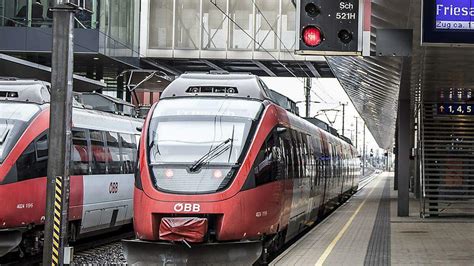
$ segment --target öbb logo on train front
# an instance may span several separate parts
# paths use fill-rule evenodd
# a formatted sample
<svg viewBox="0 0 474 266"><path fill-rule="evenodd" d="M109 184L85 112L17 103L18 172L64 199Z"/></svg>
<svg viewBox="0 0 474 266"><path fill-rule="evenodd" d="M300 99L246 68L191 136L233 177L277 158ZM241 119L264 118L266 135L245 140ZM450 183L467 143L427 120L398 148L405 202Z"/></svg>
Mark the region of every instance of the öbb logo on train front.
<svg viewBox="0 0 474 266"><path fill-rule="evenodd" d="M118 187L119 183L117 182L111 182L109 186L109 192L110 194L114 194L118 193Z"/></svg>
<svg viewBox="0 0 474 266"><path fill-rule="evenodd" d="M177 212L200 212L200 206L199 204L183 203L178 203L174 205L174 211Z"/></svg>

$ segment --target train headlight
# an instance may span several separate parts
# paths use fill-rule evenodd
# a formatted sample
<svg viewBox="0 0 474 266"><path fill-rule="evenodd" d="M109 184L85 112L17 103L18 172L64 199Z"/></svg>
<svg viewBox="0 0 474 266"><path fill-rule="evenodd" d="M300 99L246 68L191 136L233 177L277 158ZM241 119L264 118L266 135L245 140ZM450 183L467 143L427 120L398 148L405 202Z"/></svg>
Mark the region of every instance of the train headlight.
<svg viewBox="0 0 474 266"><path fill-rule="evenodd" d="M214 178L219 179L223 177L223 174L221 170L214 170L213 172L213 176Z"/></svg>
<svg viewBox="0 0 474 266"><path fill-rule="evenodd" d="M170 169L166 169L165 172L165 177L170 178L171 178L175 175L174 174L173 170Z"/></svg>

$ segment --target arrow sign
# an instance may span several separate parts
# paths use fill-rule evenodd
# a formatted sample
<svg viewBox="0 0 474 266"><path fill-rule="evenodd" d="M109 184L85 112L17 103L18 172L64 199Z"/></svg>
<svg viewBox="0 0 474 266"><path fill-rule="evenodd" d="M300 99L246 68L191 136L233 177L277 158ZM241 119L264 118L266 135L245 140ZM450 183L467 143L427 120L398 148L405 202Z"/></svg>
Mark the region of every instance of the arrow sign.
<svg viewBox="0 0 474 266"><path fill-rule="evenodd" d="M445 107L441 105L439 108L441 113L444 113L445 108L443 108Z"/></svg>

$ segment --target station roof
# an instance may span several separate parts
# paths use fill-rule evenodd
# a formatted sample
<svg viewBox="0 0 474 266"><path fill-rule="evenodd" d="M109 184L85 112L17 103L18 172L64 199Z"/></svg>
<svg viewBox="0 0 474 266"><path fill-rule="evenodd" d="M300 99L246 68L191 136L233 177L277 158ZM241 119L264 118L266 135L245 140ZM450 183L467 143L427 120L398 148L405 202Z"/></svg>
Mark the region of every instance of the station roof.
<svg viewBox="0 0 474 266"><path fill-rule="evenodd" d="M2 69L2 76L18 77L19 76L24 79L37 79L50 82L51 76L51 68L40 64L34 63L11 56L4 54L0 54L0 69ZM74 91L91 91L98 90L107 86L104 82L91 79L78 75L73 75L74 85Z"/></svg>
<svg viewBox="0 0 474 266"><path fill-rule="evenodd" d="M405 70L411 71L408 76L411 80L411 111L414 116L421 103L422 98L424 102L467 101L472 101L474 86L474 75L472 75L472 66L474 62L474 47L437 47L421 45L421 0L372 0L371 32L373 53L378 29L413 29L413 48L411 60L407 61L409 65ZM374 57L327 57L328 63L337 78L338 78L378 143L383 148L389 148L393 145L398 107L399 89L403 65L402 57Z"/></svg>
<svg viewBox="0 0 474 266"><path fill-rule="evenodd" d="M369 57L327 57L328 64L343 87L380 147L386 149L390 149L394 143L398 107L399 91L402 74L403 57L389 57L371 56ZM377 29L393 28L398 29L410 29L421 21L419 14L420 10L416 5L422 6L420 0L372 0L371 7L372 12L371 19L371 50L374 54L377 33ZM414 37L414 46L419 46L419 42Z"/></svg>

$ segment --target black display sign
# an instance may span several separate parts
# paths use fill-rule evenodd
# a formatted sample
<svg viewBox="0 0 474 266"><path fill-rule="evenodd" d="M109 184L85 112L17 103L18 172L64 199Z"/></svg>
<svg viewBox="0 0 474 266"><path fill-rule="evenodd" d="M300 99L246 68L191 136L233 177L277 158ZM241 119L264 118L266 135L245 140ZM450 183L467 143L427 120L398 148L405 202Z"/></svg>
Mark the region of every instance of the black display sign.
<svg viewBox="0 0 474 266"><path fill-rule="evenodd" d="M474 44L474 0L423 0L422 39L422 43L425 45L448 46L457 46L470 45Z"/></svg>

